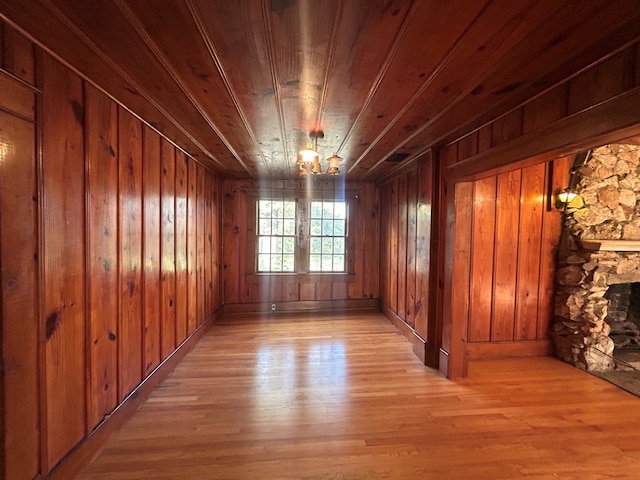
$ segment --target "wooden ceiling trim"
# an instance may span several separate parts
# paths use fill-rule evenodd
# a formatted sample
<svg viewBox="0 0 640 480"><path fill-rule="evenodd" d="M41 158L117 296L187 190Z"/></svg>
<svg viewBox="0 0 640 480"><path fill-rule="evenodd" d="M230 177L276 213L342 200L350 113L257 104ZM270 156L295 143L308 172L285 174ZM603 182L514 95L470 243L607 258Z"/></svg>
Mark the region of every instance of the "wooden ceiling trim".
<svg viewBox="0 0 640 480"><path fill-rule="evenodd" d="M275 51L274 29L271 21L270 8L270 0L263 0L262 4L263 20L266 32L267 45L270 61L270 71L272 79L278 114L278 118L281 134L280 136L282 143L285 161L285 166L288 174L292 174L294 170L290 160L291 156L287 140L285 134L286 129L284 108L282 98L283 97L281 86L278 80L279 77L275 60L276 56Z"/></svg>
<svg viewBox="0 0 640 480"><path fill-rule="evenodd" d="M365 150L369 150L356 167L351 169L349 173L357 175L364 175L373 163L383 157L374 153L380 149L379 144L386 141L390 132L399 132L405 136L419 125L412 122L401 124L396 123L386 134L374 141L381 131L389 128L389 122L393 123L398 112L411 100L416 101L414 95L430 77L430 73L435 70L443 71L441 64L454 44L460 40L464 31L478 33L478 16L487 8L487 2L472 2L468 4L470 8L460 9L460 5L450 2L419 2L419 8L414 17L388 75L383 82L384 83L366 115L365 121L357 134L360 141L355 146L354 157L358 159ZM439 82L443 84L442 89L430 88L434 97L449 99L454 95L461 77L468 78L457 71L455 75ZM478 50L478 45L483 46L482 40L475 42L464 41L468 51L465 61L469 61L469 55L475 55L483 58L489 55L490 48ZM423 22L431 18L436 18L447 28L439 29L424 29ZM497 13L494 17L494 22L499 25L504 22L504 17L515 8L513 6ZM458 62L451 69L462 68ZM481 32L486 36L486 30Z"/></svg>
<svg viewBox="0 0 640 480"><path fill-rule="evenodd" d="M335 33L336 49L333 57L331 74L326 85L328 93L324 103L322 124L325 134L322 144L325 154L338 153L347 158L340 167L344 171L349 163L349 151L338 151L341 143L362 107L371 88L372 82L380 70L388 54L397 33L412 3L411 0L389 2L381 12L379 1L363 0L350 0L345 2L339 27Z"/></svg>
<svg viewBox="0 0 640 480"><path fill-rule="evenodd" d="M524 134L513 140L447 166L447 178L455 181L471 179L495 169L515 169L515 162L524 162L528 165L579 152L603 144L639 134L640 130L637 113L640 109L640 87L635 87L610 99L589 107L536 130ZM566 134L572 132L571 136Z"/></svg>
<svg viewBox="0 0 640 480"><path fill-rule="evenodd" d="M166 118L176 128L186 137L199 149L203 152L220 168L224 168L224 165L200 142L186 129L161 105L145 92L145 89L140 85L115 62L107 55L77 26L55 5L49 0L42 0L48 9L75 35L90 48L90 50L135 89L140 95Z"/></svg>
<svg viewBox="0 0 640 480"><path fill-rule="evenodd" d="M0 18L13 28L18 31L50 56L93 85L125 109L139 118L151 128L164 136L168 133L174 136L172 142L179 148L210 170L217 173L221 172L220 165L216 164L205 150L165 115L150 102L136 91L136 86L123 77L117 75L109 77L113 72L110 64L101 57L95 57L101 61L97 63L85 62L89 58L93 58L94 50L91 46L84 43L83 39L78 37L76 30L60 30L63 21L55 15L49 14L46 8L35 9L29 4L21 3L15 11L15 5L6 1L2 6L10 12L12 17L8 17L6 12L0 12ZM55 51L40 38L34 35L33 24L41 26L42 30L55 37L56 41L82 47L74 49L75 55L70 59L60 55L60 50ZM99 73L96 78L110 78L112 90L106 89L104 85L97 85L90 74L92 69ZM122 97L132 100L142 100L142 104L137 104L138 111L133 112L130 107L136 103L131 100L126 107L122 99L116 96L114 92L119 92ZM162 125L162 120L168 120L170 125ZM70 39L69 34L75 37ZM21 13L16 16L16 11ZM64 24L65 29L69 28Z"/></svg>
<svg viewBox="0 0 640 480"><path fill-rule="evenodd" d="M114 3L134 29L146 45L190 102L209 126L220 139L235 159L246 172L251 175L251 171L243 161L238 153L233 146L218 127L190 90L173 66L171 62L147 32L140 20L137 16L123 0L113 0Z"/></svg>
<svg viewBox="0 0 640 480"><path fill-rule="evenodd" d="M337 33L342 16L344 7L344 0L338 0L338 3L331 31L327 52L321 93L318 105L315 124L322 129L323 121L323 113L326 102L331 69L334 63L337 39Z"/></svg>
<svg viewBox="0 0 640 480"><path fill-rule="evenodd" d="M246 130L256 150L260 151L260 157L266 169L268 165L251 126L241 106L237 95L229 79L226 71L222 64L216 48L207 27L197 6L190 0L184 0L187 6L202 38L217 69ZM248 173L249 170L237 152L235 152L232 146L228 145L229 149L243 166Z"/></svg>
<svg viewBox="0 0 640 480"><path fill-rule="evenodd" d="M269 14L273 53L272 63L278 66L276 82L281 89L280 101L282 108L284 124L283 135L287 142L287 147L293 158L297 158L296 153L300 148L310 142L309 133L320 128L316 123L317 113L325 70L324 65L330 42L329 33L334 23L338 0L315 2L307 0L297 1L282 0L269 2ZM295 166L295 161L289 161Z"/></svg>
<svg viewBox="0 0 640 480"><path fill-rule="evenodd" d="M395 36L392 44L388 51L382 64L366 96L358 113L339 146L337 150L339 152L343 151L344 147L354 134L357 126L361 124L365 115L378 91L386 75L401 44L401 40L407 29L410 21L417 8L417 1L413 0ZM347 171L350 172L353 166Z"/></svg>
<svg viewBox="0 0 640 480"><path fill-rule="evenodd" d="M491 72L508 47L525 37L539 25L539 17L532 14L538 5L542 5L541 11L550 4L552 8L557 2L553 0L542 2L511 2L507 5L494 2L479 12L474 21L456 43L441 64L438 73L412 100L387 129L385 137L380 139L368 149L369 156L375 163L362 173L369 176L379 167L390 154L401 149L405 153L415 153L402 148L406 143L437 122L444 113L463 100L474 94L482 80ZM464 66L465 76L458 73ZM463 114L458 121L465 118Z"/></svg>
<svg viewBox="0 0 640 480"><path fill-rule="evenodd" d="M286 169L279 124L268 53L266 32L264 25L262 2L253 0L236 0L232 2L213 2L209 0L190 0L198 9L204 24L235 93L241 109L257 141L259 150L249 153L245 159L249 163L255 160L262 169L264 157L268 165L268 171L261 171L261 175L269 176L277 172L283 176ZM214 67L192 63L193 67L187 65L195 74L201 85L210 82L200 70ZM188 63L198 61L190 51ZM206 60L211 63L209 53ZM215 87L206 89L213 92Z"/></svg>
<svg viewBox="0 0 640 480"><path fill-rule="evenodd" d="M487 2L477 13L474 19L461 31L449 50L444 55L441 60L425 79L425 80L393 118L367 147L349 170L350 173L359 165L384 137L400 120L411 108L432 84L440 73L450 64L458 47L469 31L476 23L479 18L483 15L489 4ZM371 166L366 173L368 175L387 159L396 149L392 149Z"/></svg>
<svg viewBox="0 0 640 480"><path fill-rule="evenodd" d="M497 105L495 96L482 94L465 100L464 107L460 104L453 106L448 112L442 112L441 118L447 119L436 125L434 130L426 132L418 132L406 141L406 147L410 149L417 145L421 145L426 141L430 143L451 143L471 132L482 128L498 118L504 116L600 64L640 41L640 24L637 11L635 15L630 15L625 29L611 19L605 20L601 18L593 21L603 26L599 28L578 21L575 26L568 26L569 33L576 28L584 28L585 36L590 32L598 32L589 35L595 48L586 49L571 57L563 64L551 69L542 77L536 75L540 69L539 65L529 60L515 62L519 57L517 52L530 52L532 59L538 58L548 50L548 45L540 45L536 47L528 43L513 51L505 61L512 64L514 73L523 76L522 86ZM500 81L492 78L482 82L486 92L493 92L505 86L504 78ZM552 17L543 29L554 32L560 37L567 36L559 28L560 19ZM479 113L467 118L465 128L461 128L452 120L458 118L463 110ZM542 34L545 39L551 36ZM631 13L622 11L623 15ZM590 20L588 15L584 21Z"/></svg>

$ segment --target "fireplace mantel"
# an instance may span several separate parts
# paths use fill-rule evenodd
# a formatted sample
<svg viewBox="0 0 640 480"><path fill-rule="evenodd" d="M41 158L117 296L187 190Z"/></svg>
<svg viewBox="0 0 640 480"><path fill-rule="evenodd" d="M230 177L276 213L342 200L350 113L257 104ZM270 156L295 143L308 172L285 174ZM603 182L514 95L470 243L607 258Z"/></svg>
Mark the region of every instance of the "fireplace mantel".
<svg viewBox="0 0 640 480"><path fill-rule="evenodd" d="M597 251L631 252L640 252L640 240L601 240L595 239L593 240L581 240L581 243L584 249L588 250Z"/></svg>

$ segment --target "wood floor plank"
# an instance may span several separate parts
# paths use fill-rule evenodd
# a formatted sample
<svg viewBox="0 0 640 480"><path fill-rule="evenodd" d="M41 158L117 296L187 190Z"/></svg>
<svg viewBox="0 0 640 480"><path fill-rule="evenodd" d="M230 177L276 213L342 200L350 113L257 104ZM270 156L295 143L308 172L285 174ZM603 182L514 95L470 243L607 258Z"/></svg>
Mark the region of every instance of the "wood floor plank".
<svg viewBox="0 0 640 480"><path fill-rule="evenodd" d="M379 313L337 315L236 316L220 320L156 390L132 419L119 431L77 479L82 480L113 479L303 479L307 480L376 479L586 479L637 478L640 460L640 400L602 380L550 358L471 361L468 379L452 382L423 366L411 352L411 345Z"/></svg>

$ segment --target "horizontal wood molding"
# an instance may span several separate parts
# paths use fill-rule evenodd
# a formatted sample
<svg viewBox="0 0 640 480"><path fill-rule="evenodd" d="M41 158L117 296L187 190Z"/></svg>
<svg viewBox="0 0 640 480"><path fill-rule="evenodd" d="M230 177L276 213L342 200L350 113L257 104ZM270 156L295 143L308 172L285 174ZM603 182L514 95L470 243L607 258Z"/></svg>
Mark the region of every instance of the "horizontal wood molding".
<svg viewBox="0 0 640 480"><path fill-rule="evenodd" d="M350 299L328 300L279 302L273 302L276 306L275 313L290 312L311 312L341 310L377 310L377 299L371 298L364 298L362 299ZM258 303L228 304L223 305L223 313L228 314L272 313L271 307L272 303L266 302L260 302Z"/></svg>
<svg viewBox="0 0 640 480"><path fill-rule="evenodd" d="M496 147L466 158L447 167L447 177L451 180L457 180L477 177L487 172L494 174L502 169L514 169L574 153L584 149L634 135L640 133L640 87L636 87L610 99L584 109L538 129L534 130Z"/></svg>
<svg viewBox="0 0 640 480"><path fill-rule="evenodd" d="M553 345L550 339L542 339L542 340L507 342L466 343L466 355L468 360L477 359L488 359L518 357L545 356L549 356L553 354Z"/></svg>
<svg viewBox="0 0 640 480"><path fill-rule="evenodd" d="M424 365L426 362L426 356L427 346L425 340L420 337L408 324L388 307L380 302L380 310L385 316L403 335L411 344L413 352Z"/></svg>
<svg viewBox="0 0 640 480"><path fill-rule="evenodd" d="M68 480L78 474L106 444L112 434L125 424L142 405L153 391L174 369L177 365L208 331L211 326L220 316L222 310L218 308L218 311L204 323L180 345L140 384L135 388L115 410L98 425L88 437L67 455L55 469L47 476L47 480Z"/></svg>
<svg viewBox="0 0 640 480"><path fill-rule="evenodd" d="M584 248L588 250L601 251L606 251L635 252L640 251L640 241L636 240L603 240L596 239L592 240L582 240L581 243Z"/></svg>

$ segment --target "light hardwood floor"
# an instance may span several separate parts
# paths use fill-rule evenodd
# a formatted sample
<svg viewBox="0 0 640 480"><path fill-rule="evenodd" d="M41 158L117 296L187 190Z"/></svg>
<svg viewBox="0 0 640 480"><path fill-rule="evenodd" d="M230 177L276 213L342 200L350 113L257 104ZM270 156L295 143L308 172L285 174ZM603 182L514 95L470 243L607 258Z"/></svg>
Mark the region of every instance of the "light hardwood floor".
<svg viewBox="0 0 640 480"><path fill-rule="evenodd" d="M340 316L281 316L229 318L213 326L207 334L83 472L77 479L332 479L571 479L640 478L640 400L608 383L551 358L538 358L472 362L469 379L453 382L424 367L413 355L409 344L382 315L365 313Z"/></svg>

